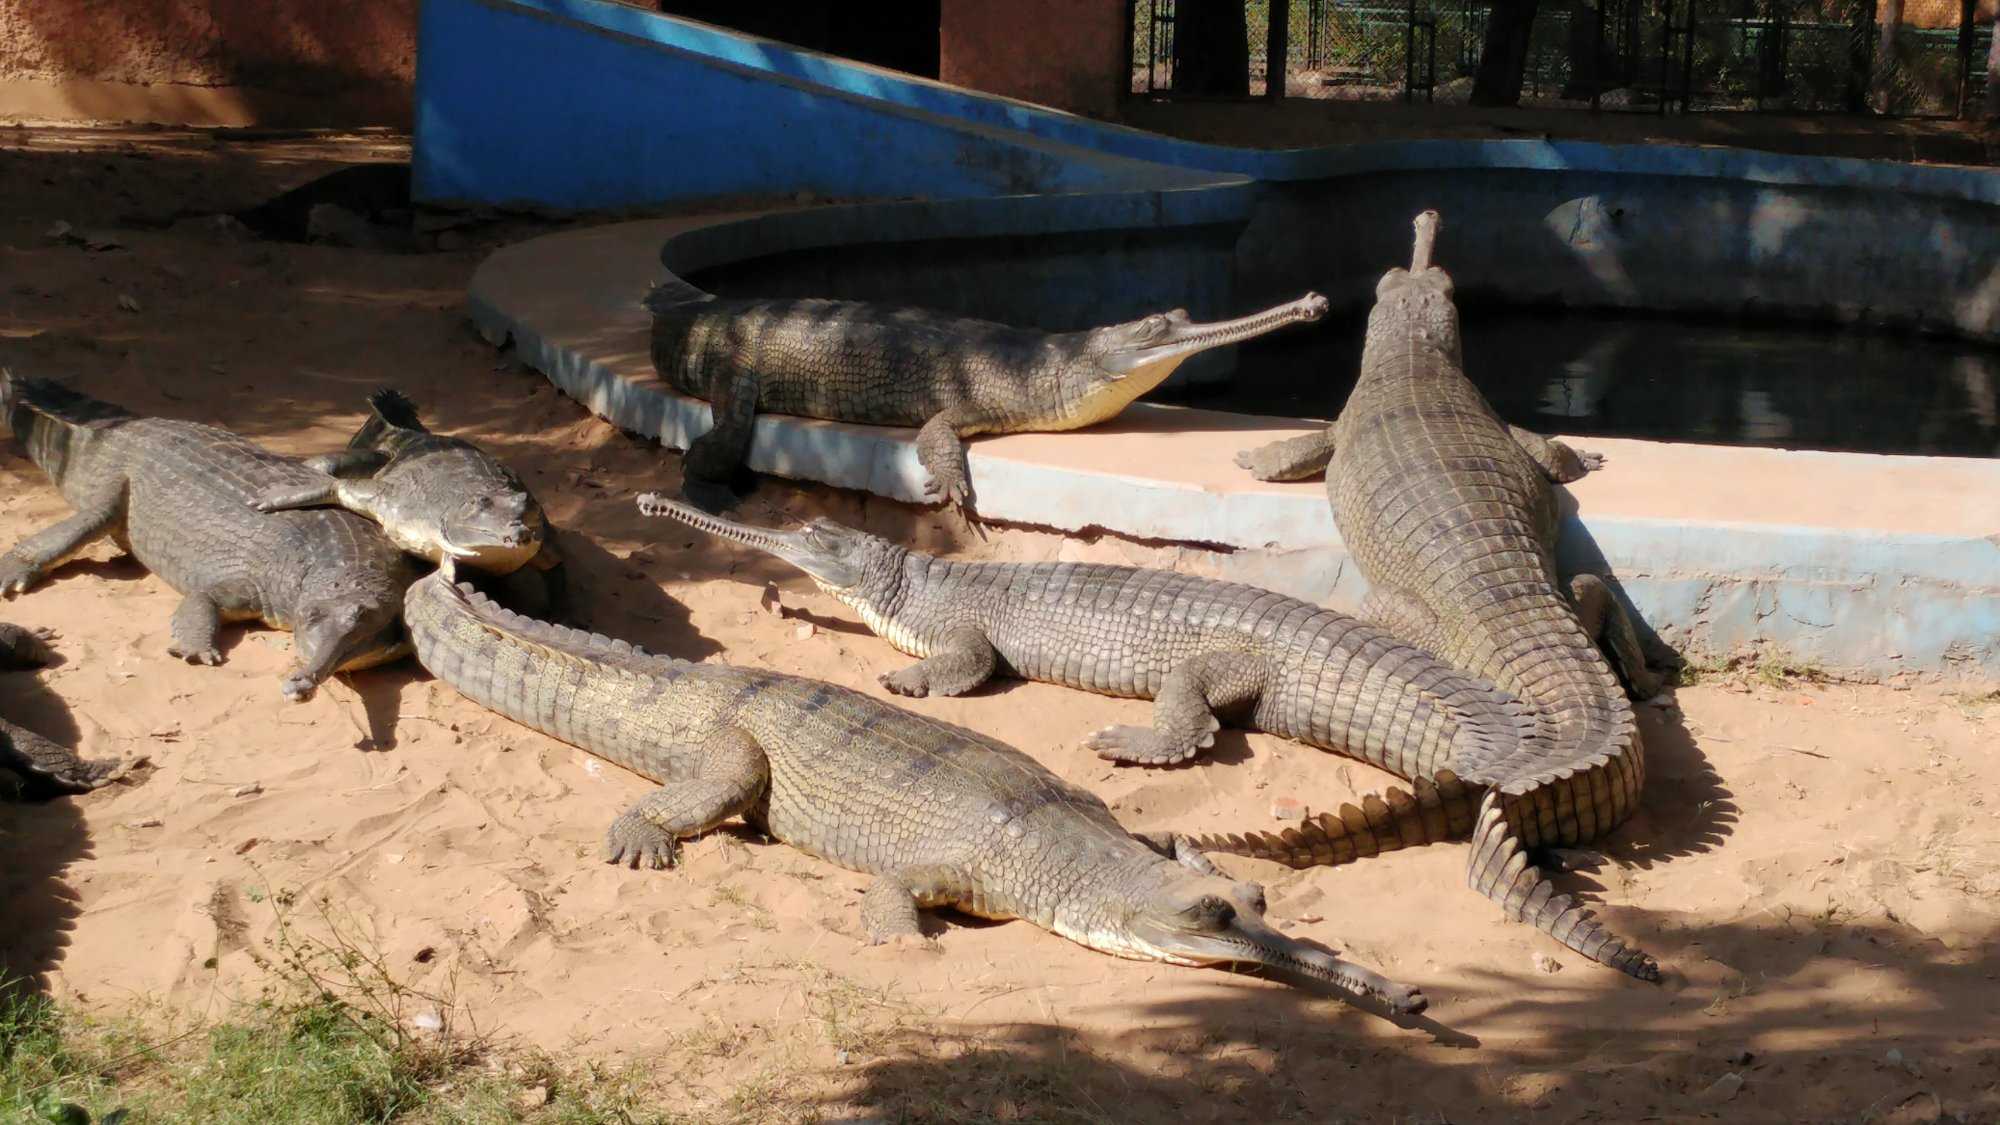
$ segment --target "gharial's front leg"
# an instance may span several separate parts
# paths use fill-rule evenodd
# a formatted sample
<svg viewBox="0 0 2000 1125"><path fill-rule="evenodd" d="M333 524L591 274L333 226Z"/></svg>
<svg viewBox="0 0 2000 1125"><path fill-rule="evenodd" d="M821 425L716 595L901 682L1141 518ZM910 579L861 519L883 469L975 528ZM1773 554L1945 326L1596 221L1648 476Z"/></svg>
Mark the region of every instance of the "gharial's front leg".
<svg viewBox="0 0 2000 1125"><path fill-rule="evenodd" d="M1607 459L1603 454L1576 450L1559 440L1545 437L1517 426L1509 425L1508 430L1510 435L1552 482L1559 484L1570 483L1603 466Z"/></svg>
<svg viewBox="0 0 2000 1125"><path fill-rule="evenodd" d="M1156 697L1153 727L1118 726L1106 727L1086 737L1083 744L1106 759L1133 764L1164 765L1189 761L1202 749L1212 745L1220 723L1213 712L1255 700L1264 691L1269 673L1263 661L1242 652L1213 652L1194 657L1168 672Z"/></svg>
<svg viewBox="0 0 2000 1125"><path fill-rule="evenodd" d="M1239 452L1235 458L1236 465L1247 470L1257 479L1267 481L1291 481L1307 479L1325 471L1335 451L1334 429L1330 426L1324 430L1270 443L1252 450Z"/></svg>
<svg viewBox="0 0 2000 1125"><path fill-rule="evenodd" d="M683 493L692 504L714 513L732 506L735 498L727 486L746 460L754 429L760 390L757 375L746 371L737 371L714 378L710 385L709 401L713 420L712 428L690 443L684 461Z"/></svg>
<svg viewBox="0 0 2000 1125"><path fill-rule="evenodd" d="M614 822L606 835L606 862L664 869L677 862L680 839L701 835L753 806L769 785L769 763L761 747L746 733L732 728L719 734L699 749L676 751L700 755L692 778L667 785L641 799Z"/></svg>
<svg viewBox="0 0 2000 1125"><path fill-rule="evenodd" d="M960 433L966 423L952 411L947 410L932 417L919 429L915 442L916 453L920 464L928 475L923 492L927 499L945 501L969 508L972 500L967 453Z"/></svg>
<svg viewBox="0 0 2000 1125"><path fill-rule="evenodd" d="M169 653L192 664L219 665L223 659L217 647L216 638L220 623L220 611L212 597L202 592L194 592L184 597L171 618Z"/></svg>
<svg viewBox="0 0 2000 1125"><path fill-rule="evenodd" d="M24 539L0 558L0 593L9 596L24 592L39 581L50 570L72 557L87 545L110 532L124 512L122 493L77 512L73 515Z"/></svg>
<svg viewBox="0 0 2000 1125"><path fill-rule="evenodd" d="M997 653L983 631L974 626L962 625L947 631L933 648L930 656L906 667L879 677L882 685L893 694L915 697L930 695L957 696L973 689L991 677L996 667Z"/></svg>
<svg viewBox="0 0 2000 1125"><path fill-rule="evenodd" d="M1610 658L1621 674L1632 698L1643 701L1658 695L1664 689L1664 678L1649 667L1634 624L1625 609L1602 579L1594 574L1578 574L1572 578L1570 585L1571 598L1585 632Z"/></svg>

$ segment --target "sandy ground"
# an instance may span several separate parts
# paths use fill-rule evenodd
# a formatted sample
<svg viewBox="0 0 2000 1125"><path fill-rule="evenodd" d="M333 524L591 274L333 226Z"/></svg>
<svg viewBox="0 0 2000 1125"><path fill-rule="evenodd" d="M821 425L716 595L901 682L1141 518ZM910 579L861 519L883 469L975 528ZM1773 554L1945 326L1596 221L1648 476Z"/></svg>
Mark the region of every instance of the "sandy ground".
<svg viewBox="0 0 2000 1125"><path fill-rule="evenodd" d="M1227 858L1224 864L1268 883L1276 920L1427 991L1431 1013L1404 1025L1252 978L1112 960L1025 925L937 918L937 952L885 954L860 945L857 901L866 879L734 830L691 844L682 870L638 873L597 862L600 833L648 784L468 703L409 664L335 683L303 706L279 698L289 638L264 631L228 633L226 665L192 668L164 654L172 591L105 547L0 614L61 633L59 669L0 677L0 709L96 755L152 760L124 785L45 805L0 808L0 963L95 1011L151 1007L216 1015L263 988L286 943L347 940L409 985L451 998L456 1020L577 1059L642 1062L669 1076L676 1100L715 1115L943 1120L2000 1120L2000 756L2000 699L1965 685L1817 686L1774 677L1715 677L1641 713L1651 771L1642 812L1609 841L1613 864L1586 880L1611 924L1659 956L1667 982L1642 986L1562 952L1465 891L1457 845L1305 874ZM588 624L672 654L778 668L863 688L906 660L782 566L635 515L632 493L678 483L678 458L616 432L477 339L462 316L462 288L481 251L404 255L221 239L197 221L161 231L120 224L119 215L245 203L339 161L396 152L385 138L214 143L141 135L139 148L19 132L0 140L0 362L62 377L138 410L221 423L293 452L343 443L373 385L400 384L440 427L482 441L519 469L563 529ZM1262 735L1226 733L1200 764L1172 771L1114 770L1076 748L1080 735L1109 722L1144 722L1147 705L1016 683L912 707L1001 737L1104 795L1134 829L1269 827L1271 799L1292 794L1321 809L1382 784L1368 767ZM1150 547L994 529L982 540L932 511L767 481L745 511L766 521L823 511L935 550L990 557L1158 560ZM40 473L11 452L0 458L0 541L11 542L66 511ZM123 247L96 252L44 237L54 220L113 230ZM766 583L780 590L782 615L763 608Z"/></svg>

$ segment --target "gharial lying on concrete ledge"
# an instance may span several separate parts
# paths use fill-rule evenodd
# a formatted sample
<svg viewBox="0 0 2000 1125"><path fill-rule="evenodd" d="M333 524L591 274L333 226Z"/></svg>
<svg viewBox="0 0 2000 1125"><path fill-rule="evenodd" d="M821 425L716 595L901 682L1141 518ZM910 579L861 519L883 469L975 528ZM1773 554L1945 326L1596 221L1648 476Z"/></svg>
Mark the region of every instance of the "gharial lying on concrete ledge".
<svg viewBox="0 0 2000 1125"><path fill-rule="evenodd" d="M1574 481L1603 460L1504 423L1462 371L1461 343L1451 278L1430 262L1440 221L1435 211L1418 215L1411 266L1382 276L1368 324L1359 380L1333 427L1243 454L1238 460L1261 479L1300 479L1324 468L1332 511L1348 551L1372 585L1363 613L1427 651L1520 697L1548 730L1533 753L1460 775L1487 785L1474 835L1469 881L1473 888L1580 953L1642 979L1658 979L1654 960L1581 919L1581 908L1554 888L1531 861L1529 850L1576 844L1606 834L1634 812L1644 779L1644 752L1631 705L1597 643L1607 642L1638 694L1651 696L1660 683L1646 665L1631 623L1601 580L1585 574L1561 592L1553 559L1559 521L1552 484ZM1305 865L1315 860L1288 835L1239 837L1218 847Z"/></svg>
<svg viewBox="0 0 2000 1125"><path fill-rule="evenodd" d="M793 533L747 527L654 494L645 494L639 508L776 555L805 571L824 591L857 610L871 629L920 662L881 677L885 688L904 695L961 695L999 671L1103 694L1157 699L1153 728L1111 727L1088 736L1085 744L1114 760L1150 764L1184 761L1212 742L1219 712L1245 713L1254 728L1349 754L1413 782L1414 795L1394 789L1310 821L1280 838L1214 838L1196 844L1306 865L1331 865L1472 834L1482 794L1493 781L1545 760L1551 748L1545 733L1518 700L1365 621L1256 587L1159 570L1099 564L957 562L931 557L822 518ZM1572 947L1594 948L1609 940L1581 906L1574 906L1564 931Z"/></svg>
<svg viewBox="0 0 2000 1125"><path fill-rule="evenodd" d="M878 876L861 902L870 941L921 939L918 908L950 906L981 917L1026 919L1086 946L1123 957L1180 964L1258 966L1376 997L1398 1012L1421 1011L1422 993L1278 932L1263 921L1263 889L1225 877L1181 837L1141 838L1124 831L1102 801L1007 745L830 684L776 673L652 656L624 642L524 618L453 582L451 564L410 587L404 612L419 660L434 675L478 703L660 782L664 785L615 820L608 834L608 859L664 867L674 862L680 838L696 836L739 814L781 841L845 867Z"/></svg>
<svg viewBox="0 0 2000 1125"><path fill-rule="evenodd" d="M286 697L302 701L336 671L373 667L407 653L397 616L403 591L417 573L409 560L371 522L339 509L260 514L250 503L271 485L305 486L316 477L297 462L270 452L229 431L191 422L141 417L51 382L0 373L0 403L15 437L76 509L76 514L23 540L0 558L0 594L18 595L93 541L108 536L185 597L172 617L170 652L193 663L221 664L216 635L222 621L257 620L294 633L295 660L281 687Z"/></svg>
<svg viewBox="0 0 2000 1125"><path fill-rule="evenodd" d="M1328 302L1316 293L1238 320L1195 324L1182 309L1087 331L1052 333L910 308L847 301L722 299L677 281L655 287L644 302L654 315L650 353L658 373L674 389L710 402L715 424L691 444L685 462L688 498L713 511L727 504L726 483L744 461L758 412L878 425L919 427L915 452L928 475L925 495L970 505L972 488L961 438L978 434L1077 429L1110 419L1197 353L1324 316Z"/></svg>

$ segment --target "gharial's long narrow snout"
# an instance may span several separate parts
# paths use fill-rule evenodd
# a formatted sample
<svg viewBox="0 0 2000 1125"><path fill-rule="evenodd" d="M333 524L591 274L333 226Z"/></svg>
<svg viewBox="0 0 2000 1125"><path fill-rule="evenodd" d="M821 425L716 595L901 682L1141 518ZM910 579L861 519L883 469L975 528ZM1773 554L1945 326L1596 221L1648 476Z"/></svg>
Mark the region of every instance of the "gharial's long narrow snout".
<svg viewBox="0 0 2000 1125"><path fill-rule="evenodd" d="M861 577L854 567L836 553L815 545L811 531L783 531L752 526L717 517L689 504L655 493L643 493L636 500L643 515L674 519L697 529L776 556L804 571L818 582L837 589L852 587Z"/></svg>
<svg viewBox="0 0 2000 1125"><path fill-rule="evenodd" d="M1327 314L1329 304L1325 296L1309 292L1301 298L1234 320L1204 323L1190 321L1182 310L1160 315L1166 325L1152 332L1145 331L1155 318L1138 322L1139 338L1106 352L1099 365L1119 375L1171 362L1172 366L1202 351L1247 340L1293 324L1315 321Z"/></svg>
<svg viewBox="0 0 2000 1125"><path fill-rule="evenodd" d="M1412 1015L1424 1011L1428 1002L1419 989L1393 981L1372 970L1340 958L1327 951L1284 935L1250 912L1239 911L1217 932L1167 930L1145 935L1146 943L1163 959L1187 964L1267 968L1282 974L1331 984L1350 993L1375 999L1397 1014Z"/></svg>

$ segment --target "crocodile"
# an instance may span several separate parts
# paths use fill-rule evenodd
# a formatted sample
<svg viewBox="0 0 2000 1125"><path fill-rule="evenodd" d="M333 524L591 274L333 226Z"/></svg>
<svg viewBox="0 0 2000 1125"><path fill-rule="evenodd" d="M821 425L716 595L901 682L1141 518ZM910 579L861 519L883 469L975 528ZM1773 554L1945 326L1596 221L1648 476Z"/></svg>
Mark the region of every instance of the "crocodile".
<svg viewBox="0 0 2000 1125"><path fill-rule="evenodd" d="M774 555L798 567L896 648L922 659L880 678L885 688L900 695L962 695L998 672L1108 695L1157 700L1152 727L1112 726L1086 736L1085 745L1113 761L1154 765L1185 761L1213 742L1218 712L1245 715L1256 729L1359 758L1411 782L1413 793L1394 788L1308 820L1283 835L1200 837L1195 845L1311 866L1342 863L1472 833L1488 779L1540 760L1549 751L1541 723L1514 697L1363 620L1253 586L1146 568L1080 563L958 562L935 558L823 518L791 532L749 527L656 494L643 494L639 507ZM1586 909L1565 896L1553 902L1572 944L1595 948L1607 941Z"/></svg>
<svg viewBox="0 0 2000 1125"><path fill-rule="evenodd" d="M112 780L119 766L115 761L82 758L69 748L0 717L0 793L25 794L48 790L70 793L89 791ZM12 624L0 623L0 672L46 666L54 660L45 636Z"/></svg>
<svg viewBox="0 0 2000 1125"><path fill-rule="evenodd" d="M1609 833L1635 811L1645 774L1643 745L1630 702L1599 645L1608 647L1637 695L1650 696L1660 684L1643 659L1632 623L1599 577L1579 574L1564 590L1554 564L1559 515L1553 485L1577 480L1604 460L1502 421L1465 374L1451 277L1430 262L1441 220L1428 210L1417 217L1411 267L1391 269L1379 282L1368 323L1359 380L1331 428L1242 453L1237 461L1261 479L1303 479L1323 471L1333 514L1349 553L1371 584L1363 615L1455 666L1493 683L1523 701L1548 732L1531 753L1506 762L1452 763L1458 776L1484 786L1474 831L1469 883L1513 918L1537 926L1579 953L1641 979L1659 979L1654 960L1601 929L1578 927L1569 897L1555 893L1536 861L1562 866L1568 847ZM1291 842L1266 834L1237 839L1237 849L1289 862L1309 862Z"/></svg>
<svg viewBox="0 0 2000 1125"><path fill-rule="evenodd" d="M331 504L374 520L400 548L436 564L450 556L463 566L504 576L533 561L544 570L553 562L540 558L547 527L542 508L514 473L470 441L429 432L411 401L397 390L383 387L369 397L371 413L343 451L307 458L303 464L316 475L310 484L275 483L257 495L255 507L268 513Z"/></svg>
<svg viewBox="0 0 2000 1125"><path fill-rule="evenodd" d="M710 403L715 424L688 447L686 495L715 510L727 504L725 484L744 461L758 412L878 425L916 427L915 452L926 474L925 496L969 507L973 496L962 438L979 434L1074 430L1108 420L1165 379L1192 355L1323 316L1328 302L1315 293L1240 319L1198 324L1180 309L1085 331L1051 333L916 308L824 299L731 299L712 296L682 281L654 287L644 302L652 313L651 356L658 373L672 388Z"/></svg>
<svg viewBox="0 0 2000 1125"><path fill-rule="evenodd" d="M918 909L946 906L990 919L1024 919L1105 954L1185 965L1255 967L1372 997L1398 1013L1424 1008L1423 993L1276 930L1265 921L1262 888L1224 876L1182 836L1137 836L1124 830L1104 803L1008 745L831 684L773 672L654 656L625 642L526 618L455 582L451 563L409 587L404 611L419 661L437 678L485 707L662 784L614 821L605 839L607 861L660 868L676 863L680 840L709 831L733 816L808 854L875 877L860 905L870 943L922 944Z"/></svg>
<svg viewBox="0 0 2000 1125"><path fill-rule="evenodd" d="M195 664L218 665L217 631L223 621L256 620L293 632L295 658L281 685L286 698L304 700L333 673L384 664L408 652L398 619L403 591L416 575L414 564L371 522L340 509L259 514L250 502L271 483L309 483L315 476L294 460L276 455L227 430L192 422L140 417L52 382L0 373L0 404L18 441L76 509L75 514L24 539L0 558L0 595L21 594L91 542L108 536L184 597L171 620L169 653Z"/></svg>

